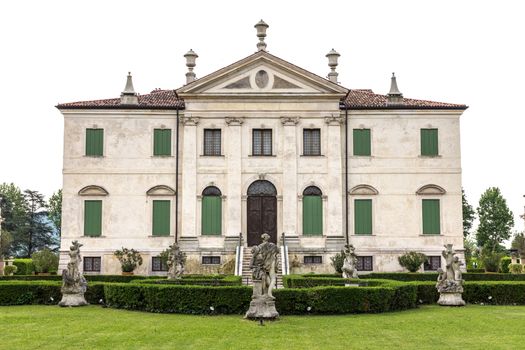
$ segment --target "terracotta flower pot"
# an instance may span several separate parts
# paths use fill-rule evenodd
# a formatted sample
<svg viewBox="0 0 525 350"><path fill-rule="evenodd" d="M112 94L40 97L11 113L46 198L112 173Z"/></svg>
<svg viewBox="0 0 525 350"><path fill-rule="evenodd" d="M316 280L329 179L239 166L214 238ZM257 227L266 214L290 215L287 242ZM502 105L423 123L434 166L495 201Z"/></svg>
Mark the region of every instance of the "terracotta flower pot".
<svg viewBox="0 0 525 350"><path fill-rule="evenodd" d="M122 275L125 276L131 276L135 274L132 272L122 272Z"/></svg>

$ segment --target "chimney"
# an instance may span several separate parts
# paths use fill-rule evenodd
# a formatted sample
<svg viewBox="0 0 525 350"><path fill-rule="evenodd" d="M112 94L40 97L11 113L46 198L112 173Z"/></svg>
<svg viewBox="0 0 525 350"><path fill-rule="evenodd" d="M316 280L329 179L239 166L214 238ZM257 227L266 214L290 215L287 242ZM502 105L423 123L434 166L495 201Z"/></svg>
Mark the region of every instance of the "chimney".
<svg viewBox="0 0 525 350"><path fill-rule="evenodd" d="M392 73L390 90L387 96L387 104L392 105L402 104L403 102L403 96L401 92L399 91L396 80L395 73Z"/></svg>
<svg viewBox="0 0 525 350"><path fill-rule="evenodd" d="M340 54L333 49L325 56L328 58L328 64L331 70L328 74L328 79L334 83L338 83L337 79L338 75L336 71L336 67L338 66L338 59L340 55Z"/></svg>
<svg viewBox="0 0 525 350"><path fill-rule="evenodd" d="M268 27L269 29L269 25L267 24L261 19L254 27L256 28L257 32L257 37L259 38L259 42L257 44L258 51L266 51L267 46L264 40L266 36L266 31Z"/></svg>
<svg viewBox="0 0 525 350"><path fill-rule="evenodd" d="M131 73L129 71L128 74L125 88L123 92L121 94L121 99L120 103L123 105L138 105L138 98L137 94L134 90Z"/></svg>
<svg viewBox="0 0 525 350"><path fill-rule="evenodd" d="M198 56L191 48L184 56L186 59L186 66L188 67L188 71L186 74L186 83L188 84L196 80L196 76L193 70L196 65L196 58L198 58Z"/></svg>

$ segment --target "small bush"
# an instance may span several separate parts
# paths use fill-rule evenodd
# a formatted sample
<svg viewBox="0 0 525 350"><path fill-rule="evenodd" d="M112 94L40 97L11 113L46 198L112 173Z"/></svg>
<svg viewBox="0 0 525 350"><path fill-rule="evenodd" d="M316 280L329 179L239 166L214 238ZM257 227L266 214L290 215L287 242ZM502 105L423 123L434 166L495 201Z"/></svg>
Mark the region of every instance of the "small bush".
<svg viewBox="0 0 525 350"><path fill-rule="evenodd" d="M398 258L399 263L400 265L408 270L413 273L418 271L423 263L427 260L427 258L425 254L416 252L415 251L411 251L406 253L399 257Z"/></svg>
<svg viewBox="0 0 525 350"><path fill-rule="evenodd" d="M487 249L483 249L481 259L486 272L498 272L500 267L500 262L504 255L503 253L491 251Z"/></svg>
<svg viewBox="0 0 525 350"><path fill-rule="evenodd" d="M509 266L511 263L511 257L506 256L501 259L500 264L499 272L504 273L509 273Z"/></svg>
<svg viewBox="0 0 525 350"><path fill-rule="evenodd" d="M229 286L242 285L242 276L238 276L230 275L218 277L214 276L190 277L192 276L188 277L184 276L183 278L174 280L169 280L165 278L159 279L152 279L134 280L133 283L148 284L160 284L183 285L192 285L215 286Z"/></svg>
<svg viewBox="0 0 525 350"><path fill-rule="evenodd" d="M524 270L523 265L519 264L510 264L509 267L509 272L513 274L523 274L524 272Z"/></svg>
<svg viewBox="0 0 525 350"><path fill-rule="evenodd" d="M331 260L331 265L335 270L338 274L342 274L342 268L344 263L345 255L344 250L340 251L342 252L336 254L332 257L330 258Z"/></svg>
<svg viewBox="0 0 525 350"><path fill-rule="evenodd" d="M36 273L45 273L56 272L58 268L59 259L57 254L51 252L51 250L44 248L42 251L36 252L32 254L32 259Z"/></svg>
<svg viewBox="0 0 525 350"><path fill-rule="evenodd" d="M387 279L399 281L437 281L438 273L420 273L416 274L410 273L372 273L360 276L367 279ZM467 281L525 281L525 274L518 274L488 273L463 273L463 279Z"/></svg>
<svg viewBox="0 0 525 350"><path fill-rule="evenodd" d="M4 267L4 275L9 276L13 276L11 275L15 274L18 269L16 265L9 265Z"/></svg>
<svg viewBox="0 0 525 350"><path fill-rule="evenodd" d="M114 252L114 254L117 258L121 264L121 268L123 272L133 272L136 268L138 266L142 265L143 261L140 253L134 249L123 248Z"/></svg>
<svg viewBox="0 0 525 350"><path fill-rule="evenodd" d="M484 273L485 271L485 269L483 268L467 268L467 272L470 273Z"/></svg>
<svg viewBox="0 0 525 350"><path fill-rule="evenodd" d="M18 269L16 273L16 275L31 275L35 272L34 267L32 260L33 259L15 259L13 263Z"/></svg>

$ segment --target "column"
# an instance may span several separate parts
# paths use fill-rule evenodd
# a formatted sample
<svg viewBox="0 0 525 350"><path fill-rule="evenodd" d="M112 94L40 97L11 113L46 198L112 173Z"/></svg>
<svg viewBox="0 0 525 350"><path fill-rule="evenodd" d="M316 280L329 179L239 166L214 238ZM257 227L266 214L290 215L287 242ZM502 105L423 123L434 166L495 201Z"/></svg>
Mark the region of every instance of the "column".
<svg viewBox="0 0 525 350"><path fill-rule="evenodd" d="M297 215L297 205L298 201L297 184L297 151L296 126L299 121L299 117L281 117L281 121L283 125L283 147L282 164L283 172L282 187L283 203L282 208L283 230L285 234L293 236L297 235L297 224L298 220Z"/></svg>
<svg viewBox="0 0 525 350"><path fill-rule="evenodd" d="M327 236L344 236L343 227L343 187L342 160L341 127L344 123L344 119L338 115L326 117L325 121L327 125L327 150L326 154L328 163L328 194L327 212L325 215L327 232L326 233Z"/></svg>
<svg viewBox="0 0 525 350"><path fill-rule="evenodd" d="M241 200L242 194L242 179L241 175L242 171L242 128L243 118L235 117L226 117L225 121L228 126L225 137L227 148L226 152L227 160L227 188L226 211L226 236L237 237L242 230L242 204Z"/></svg>
<svg viewBox="0 0 525 350"><path fill-rule="evenodd" d="M196 117L182 117L181 122L183 125L183 143L181 152L182 164L182 183L181 190L182 194L181 207L181 230L180 234L181 238L186 237L197 237L196 229L197 193L197 125L200 119Z"/></svg>

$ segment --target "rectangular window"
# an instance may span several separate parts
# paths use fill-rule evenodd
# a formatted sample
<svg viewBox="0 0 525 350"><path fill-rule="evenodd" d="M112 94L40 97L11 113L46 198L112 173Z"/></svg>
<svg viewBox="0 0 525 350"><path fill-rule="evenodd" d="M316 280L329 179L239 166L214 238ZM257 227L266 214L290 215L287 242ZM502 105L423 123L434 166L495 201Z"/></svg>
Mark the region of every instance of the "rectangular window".
<svg viewBox="0 0 525 350"><path fill-rule="evenodd" d="M152 236L170 236L170 200L153 200L153 211Z"/></svg>
<svg viewBox="0 0 525 350"><path fill-rule="evenodd" d="M85 200L84 203L84 236L101 236L102 222L102 200Z"/></svg>
<svg viewBox="0 0 525 350"><path fill-rule="evenodd" d="M154 153L153 151L154 156L171 156L171 129L154 129Z"/></svg>
<svg viewBox="0 0 525 350"><path fill-rule="evenodd" d="M353 129L353 156L371 156L371 144L370 129Z"/></svg>
<svg viewBox="0 0 525 350"><path fill-rule="evenodd" d="M421 129L421 156L438 156L438 129Z"/></svg>
<svg viewBox="0 0 525 350"><path fill-rule="evenodd" d="M202 256L202 264L205 265L220 265L220 256Z"/></svg>
<svg viewBox="0 0 525 350"><path fill-rule="evenodd" d="M423 231L423 234L440 234L440 203L439 199L423 199L422 202Z"/></svg>
<svg viewBox="0 0 525 350"><path fill-rule="evenodd" d="M96 129L86 129L86 141L85 156L103 156L103 129L98 128Z"/></svg>
<svg viewBox="0 0 525 350"><path fill-rule="evenodd" d="M166 263L162 261L163 260L159 257L152 257L152 271L158 272L159 271L168 271L168 267Z"/></svg>
<svg viewBox="0 0 525 350"><path fill-rule="evenodd" d="M373 257L371 256L358 256L357 259L357 270L360 271L373 271Z"/></svg>
<svg viewBox="0 0 525 350"><path fill-rule="evenodd" d="M221 129L204 129L204 156L221 156Z"/></svg>
<svg viewBox="0 0 525 350"><path fill-rule="evenodd" d="M100 272L101 270L101 257L83 257L83 268L84 272Z"/></svg>
<svg viewBox="0 0 525 350"><path fill-rule="evenodd" d="M427 260L424 264L424 270L427 271L437 271L437 269L441 267L441 256L429 256L428 255Z"/></svg>
<svg viewBox="0 0 525 350"><path fill-rule="evenodd" d="M259 156L272 156L272 129L253 129L252 136L252 155Z"/></svg>
<svg viewBox="0 0 525 350"><path fill-rule="evenodd" d="M304 256L304 264L322 264L322 256Z"/></svg>
<svg viewBox="0 0 525 350"><path fill-rule="evenodd" d="M310 156L317 156L321 155L320 134L320 129L303 129L303 155Z"/></svg>
<svg viewBox="0 0 525 350"><path fill-rule="evenodd" d="M354 225L355 223L354 232L355 234L359 234L368 235L372 234L372 199L356 199L354 202Z"/></svg>

